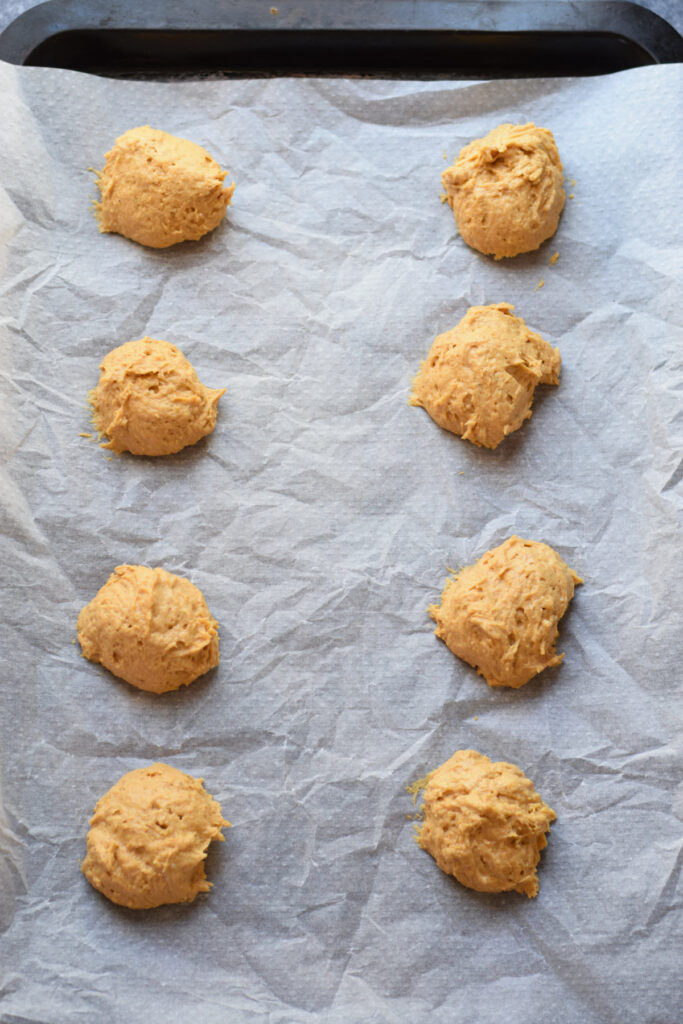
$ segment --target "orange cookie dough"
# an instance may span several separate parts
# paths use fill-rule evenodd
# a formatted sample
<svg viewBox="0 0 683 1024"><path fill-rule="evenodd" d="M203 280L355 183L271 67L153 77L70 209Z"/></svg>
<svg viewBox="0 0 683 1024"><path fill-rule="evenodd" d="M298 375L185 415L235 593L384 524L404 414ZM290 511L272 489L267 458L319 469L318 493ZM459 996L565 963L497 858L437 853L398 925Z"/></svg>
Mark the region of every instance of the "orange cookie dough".
<svg viewBox="0 0 683 1024"><path fill-rule="evenodd" d="M439 606L432 605L428 611L437 624L435 634L444 641L452 652L477 669L490 686L520 687L545 668L559 664L565 655L556 653L555 645L558 634L558 624L573 596L575 585L583 582L550 546L542 543L512 536L501 545L488 551L473 565L466 567L446 583Z"/></svg>
<svg viewBox="0 0 683 1024"><path fill-rule="evenodd" d="M132 565L120 565L89 604L82 609L78 618L78 638L85 658L100 663L115 675L140 689L156 693L164 693L188 684L219 664L218 624L211 615L201 591L188 580L161 569Z"/></svg>
<svg viewBox="0 0 683 1024"><path fill-rule="evenodd" d="M93 412L93 422L98 431L110 439L104 446L118 453L127 451L137 455L158 456L172 454L195 443L214 429L217 415L217 404L225 389L210 389L200 382L193 367L178 348L168 342L146 337L122 345L110 351L101 364L99 382L88 396Z"/></svg>
<svg viewBox="0 0 683 1024"><path fill-rule="evenodd" d="M219 225L231 200L235 185L222 188L226 174L206 150L194 143L148 126L142 126L128 131L116 139L115 145L105 156L105 167L98 174L97 182L102 200L94 205L101 232L117 233L148 247L165 248L187 240L197 240Z"/></svg>
<svg viewBox="0 0 683 1024"><path fill-rule="evenodd" d="M499 892L513 890L534 898L538 891L537 867L542 849L547 845L546 834L556 814L535 791L532 783L517 766L503 762L495 762L473 750L459 750L432 774L424 793L424 823L418 835L419 845L433 856L441 870L453 876L462 884L479 892Z"/></svg>
<svg viewBox="0 0 683 1024"><path fill-rule="evenodd" d="M414 381L410 404L424 408L438 425L477 445L492 449L530 417L534 391L537 384L558 385L561 364L560 353L539 335L530 330L522 319L511 314L514 307L505 302L489 306L471 307L456 327L436 338Z"/></svg>
<svg viewBox="0 0 683 1024"><path fill-rule="evenodd" d="M202 781L165 764L156 764L127 773L97 802L87 837L87 851L81 870L92 885L114 903L133 909L147 909L170 903L191 902L199 892L207 892L211 886L205 876L204 863L210 842L215 839L223 841L221 830L230 824L223 818L220 806L203 788Z"/></svg>
<svg viewBox="0 0 683 1024"><path fill-rule="evenodd" d="M446 169L441 176L448 203L453 210L458 230L467 244L481 252L499 259L535 250L555 233L565 201L562 166L552 132L529 123L524 125L502 124L484 137L473 141L462 149L454 165Z"/></svg>

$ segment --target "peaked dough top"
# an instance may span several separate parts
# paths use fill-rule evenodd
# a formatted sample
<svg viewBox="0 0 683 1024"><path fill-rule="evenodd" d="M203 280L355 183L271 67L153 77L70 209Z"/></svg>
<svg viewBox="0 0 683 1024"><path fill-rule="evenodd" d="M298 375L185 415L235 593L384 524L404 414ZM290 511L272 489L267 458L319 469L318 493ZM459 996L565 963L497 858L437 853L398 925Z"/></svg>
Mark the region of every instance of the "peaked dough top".
<svg viewBox="0 0 683 1024"><path fill-rule="evenodd" d="M442 173L442 182L459 231L466 243L481 252L499 259L535 250L555 233L565 201L562 164L552 133L531 123L522 125L502 124L482 138L476 139L462 149L456 162Z"/></svg>
<svg viewBox="0 0 683 1024"><path fill-rule="evenodd" d="M165 341L145 337L139 340L128 342L110 351L101 364L99 382L89 395L94 424L99 432L108 436L109 440L105 446L118 453L127 451L137 455L160 456L175 453L210 433L215 427L218 402L225 389L210 389L200 382L193 367L178 348Z"/></svg>
<svg viewBox="0 0 683 1024"><path fill-rule="evenodd" d="M415 379L410 404L424 408L438 425L477 445L492 449L530 417L534 391L537 384L558 385L561 364L560 353L538 334L530 330L522 319L511 314L514 307L505 302L489 306L471 307L456 327L436 338Z"/></svg>
<svg viewBox="0 0 683 1024"><path fill-rule="evenodd" d="M204 864L210 842L215 839L223 841L221 829L230 825L223 818L220 806L203 788L202 779L190 776L169 765L157 763L127 773L97 802L87 837L87 852L81 868L89 882L114 903L133 909L147 909L170 903L191 902L199 892L207 892L211 885L206 879Z"/></svg>
<svg viewBox="0 0 683 1024"><path fill-rule="evenodd" d="M433 856L441 870L454 876L461 884L480 892L497 892L513 890L534 898L538 891L537 867L541 850L548 844L545 835L556 816L535 791L532 783L517 766L504 762L495 762L473 750L459 750L431 775L424 794L425 820L418 837L419 845Z"/></svg>
<svg viewBox="0 0 683 1024"><path fill-rule="evenodd" d="M218 623L211 616L202 592L188 580L158 568L135 565L122 565L117 567L104 585L79 614L77 626L79 639L84 657L101 664L115 675L142 690L163 693L189 684L219 663Z"/></svg>
<svg viewBox="0 0 683 1024"><path fill-rule="evenodd" d="M429 610L437 625L435 632L447 645L452 652L477 669L490 685L519 688L544 669L560 663L565 655L556 653L555 644L558 634L558 623L573 596L575 585L583 582L551 547L543 543L512 536L502 544L488 551L473 565L464 568L446 583L439 606L432 606Z"/></svg>
<svg viewBox="0 0 683 1024"><path fill-rule="evenodd" d="M102 200L94 205L100 228L103 233L117 233L148 247L165 248L187 240L197 240L220 224L236 186L222 187L226 173L204 148L190 141L145 125L128 131L116 139L114 147L105 155L105 165L97 178Z"/></svg>

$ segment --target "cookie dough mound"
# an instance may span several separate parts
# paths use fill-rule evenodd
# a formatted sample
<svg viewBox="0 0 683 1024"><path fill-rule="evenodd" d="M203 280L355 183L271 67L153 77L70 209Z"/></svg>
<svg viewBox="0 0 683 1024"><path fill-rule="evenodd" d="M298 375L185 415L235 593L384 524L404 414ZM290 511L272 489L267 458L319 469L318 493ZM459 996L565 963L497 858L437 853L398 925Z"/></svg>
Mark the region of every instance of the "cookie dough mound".
<svg viewBox="0 0 683 1024"><path fill-rule="evenodd" d="M556 653L555 645L558 634L558 624L573 596L575 585L583 582L550 546L513 536L500 545L488 551L474 564L463 569L445 585L440 606L432 605L428 611L437 624L435 635L444 641L452 652L477 669L490 686L520 687L545 668L559 664L565 655Z"/></svg>
<svg viewBox="0 0 683 1024"><path fill-rule="evenodd" d="M128 342L112 350L102 361L98 386L88 395L93 411L93 422L98 431L110 439L104 446L118 453L125 451L138 455L157 456L173 454L195 443L214 429L217 415L217 404L225 389L216 390L205 387L199 380L193 367L178 348L168 342L146 337L139 340Z"/></svg>
<svg viewBox="0 0 683 1024"><path fill-rule="evenodd" d="M215 839L223 841L221 829L230 825L223 818L220 806L203 788L202 781L165 764L156 764L127 773L97 802L87 837L87 851L81 870L93 886L114 903L133 909L147 909L170 903L191 902L199 892L207 892L211 886L205 876L204 863L210 842Z"/></svg>
<svg viewBox="0 0 683 1024"><path fill-rule="evenodd" d="M78 637L84 657L101 664L115 675L140 689L156 693L164 693L188 684L219 664L218 624L211 615L201 591L188 580L161 569L132 565L120 565L89 604L82 609L78 618Z"/></svg>
<svg viewBox="0 0 683 1024"><path fill-rule="evenodd" d="M555 233L565 201L562 166L552 132L529 123L524 125L502 124L484 137L473 141L462 149L456 162L442 173L442 182L459 231L466 243L479 251L499 259L535 250Z"/></svg>
<svg viewBox="0 0 683 1024"><path fill-rule="evenodd" d="M534 391L537 384L558 385L561 364L560 353L539 335L529 330L523 319L512 315L513 305L500 303L489 306L471 307L456 327L436 338L414 381L410 404L424 408L439 426L480 446L493 449L509 434L517 429L530 417Z"/></svg>
<svg viewBox="0 0 683 1024"><path fill-rule="evenodd" d="M537 867L541 850L548 844L545 835L556 815L535 791L532 783L517 766L503 762L495 762L473 750L459 750L432 774L424 793L424 822L418 837L419 845L433 856L441 870L453 876L462 884L479 892L499 892L513 890L534 898L538 891Z"/></svg>
<svg viewBox="0 0 683 1024"><path fill-rule="evenodd" d="M102 233L117 233L148 247L165 248L187 240L196 240L215 228L222 220L235 188L234 184L224 189L223 184L226 174L206 150L194 143L148 126L130 129L116 140L115 145L105 156L105 164L97 179L102 200L94 206Z"/></svg>

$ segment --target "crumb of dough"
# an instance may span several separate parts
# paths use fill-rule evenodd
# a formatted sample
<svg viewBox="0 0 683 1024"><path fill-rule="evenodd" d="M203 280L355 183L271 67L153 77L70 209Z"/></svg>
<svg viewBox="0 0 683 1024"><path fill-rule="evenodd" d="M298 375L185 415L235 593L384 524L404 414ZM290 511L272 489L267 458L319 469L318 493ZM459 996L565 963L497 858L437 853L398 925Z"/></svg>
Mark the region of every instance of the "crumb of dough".
<svg viewBox="0 0 683 1024"><path fill-rule="evenodd" d="M146 337L139 340L128 342L110 351L101 364L99 382L89 395L93 422L99 433L110 438L103 446L117 453L127 451L137 455L158 456L173 454L195 443L214 429L217 415L217 404L226 389L210 389L200 382L193 367L178 348L168 342Z"/></svg>
<svg viewBox="0 0 683 1024"><path fill-rule="evenodd" d="M433 605L427 610L436 623L435 635L444 641L453 653L475 668L491 687L504 686L519 688L547 667L558 665L565 655L556 653L556 641L559 634L558 625L574 594L575 586L583 582L551 547L543 543L512 536L502 544L488 551L473 565L467 566L445 584L440 605Z"/></svg>
<svg viewBox="0 0 683 1024"><path fill-rule="evenodd" d="M492 449L530 417L534 391L537 384L558 385L561 361L560 352L527 327L524 320L512 314L513 306L506 302L489 306L471 307L456 327L436 338L414 381L409 404L424 408L439 426L477 445Z"/></svg>
<svg viewBox="0 0 683 1024"><path fill-rule="evenodd" d="M271 15L275 16L279 14L279 9L276 7L271 7L270 10Z"/></svg>
<svg viewBox="0 0 683 1024"><path fill-rule="evenodd" d="M502 124L482 138L476 139L463 148L454 164L443 172L441 178L461 236L472 248L500 259L535 250L555 233L565 201L562 166L552 133L531 123L522 125Z"/></svg>
<svg viewBox="0 0 683 1024"><path fill-rule="evenodd" d="M135 565L120 565L92 600L80 612L77 623L78 637L84 658L101 664L116 676L140 689L160 694L187 685L219 664L218 624L211 616L202 592L188 580L161 569Z"/></svg>
<svg viewBox="0 0 683 1024"><path fill-rule="evenodd" d="M551 266L556 264L560 256L559 251L557 251L550 257L549 261L549 265L551 265Z"/></svg>
<svg viewBox="0 0 683 1024"><path fill-rule="evenodd" d="M574 193L570 193L568 197L568 198L573 200L575 197Z"/></svg>
<svg viewBox="0 0 683 1024"><path fill-rule="evenodd" d="M87 439L94 440L94 437L92 433L88 432L80 432L78 436Z"/></svg>
<svg viewBox="0 0 683 1024"><path fill-rule="evenodd" d="M459 750L433 773L424 794L424 823L419 831L418 844L433 856L442 871L453 876L463 885L479 892L515 891L532 898L538 894L537 868L541 850L547 846L546 834L557 815L544 802L519 767L505 762L495 762L473 750Z"/></svg>
<svg viewBox="0 0 683 1024"><path fill-rule="evenodd" d="M190 902L201 892L208 892L212 884L206 878L204 866L208 847L212 840L224 841L221 830L231 825L223 818L220 805L204 790L202 778L195 778L165 764L158 763L126 773L97 803L86 840L87 852L82 865L83 874L94 887L114 903L133 909L150 909L164 904Z"/></svg>
<svg viewBox="0 0 683 1024"><path fill-rule="evenodd" d="M105 156L105 166L97 175L97 183L102 199L95 203L95 212L101 232L119 234L148 247L165 248L187 240L197 240L218 226L231 200L235 186L222 187L226 174L206 150L194 143L148 126L142 126L128 131L116 139L115 145Z"/></svg>
<svg viewBox="0 0 683 1024"><path fill-rule="evenodd" d="M405 786L405 790L411 795L414 805L416 804L418 796L426 787L431 777L432 772Z"/></svg>

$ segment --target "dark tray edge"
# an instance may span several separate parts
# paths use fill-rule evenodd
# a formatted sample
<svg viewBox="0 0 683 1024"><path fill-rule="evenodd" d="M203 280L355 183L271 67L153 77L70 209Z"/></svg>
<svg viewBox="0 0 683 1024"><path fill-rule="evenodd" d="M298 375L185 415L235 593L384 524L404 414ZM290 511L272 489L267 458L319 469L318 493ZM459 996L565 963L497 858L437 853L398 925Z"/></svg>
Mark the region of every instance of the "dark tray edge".
<svg viewBox="0 0 683 1024"><path fill-rule="evenodd" d="M546 0L430 0L341 0L337 3L314 0L281 0L274 16L265 2L256 4L251 0L146 0L140 9L132 9L129 0L111 0L95 3L91 0L49 0L17 17L0 35L0 59L16 64L26 64L40 47L66 33L95 32L101 36L122 31L144 33L219 31L248 35L277 33L282 48L312 33L349 38L352 33L392 32L427 36L447 32L467 46L467 36L495 34L492 38L503 38L506 33L554 33L580 52L582 38L599 36L623 40L642 52L642 58L635 56L626 66L651 63L677 63L683 61L683 39L673 26L655 13L627 0L581 0L571 3Z"/></svg>

